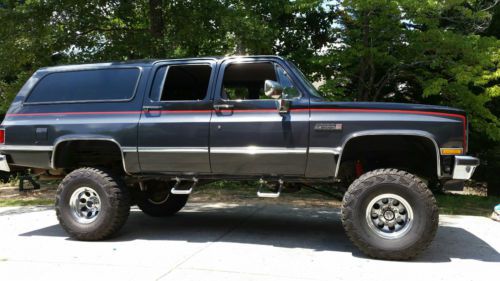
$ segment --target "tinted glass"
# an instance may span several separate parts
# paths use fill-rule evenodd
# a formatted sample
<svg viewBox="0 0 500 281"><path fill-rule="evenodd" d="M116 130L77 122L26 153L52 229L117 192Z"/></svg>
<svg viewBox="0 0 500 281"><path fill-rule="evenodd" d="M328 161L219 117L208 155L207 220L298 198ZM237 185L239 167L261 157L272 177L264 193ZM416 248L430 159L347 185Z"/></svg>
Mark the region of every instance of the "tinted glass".
<svg viewBox="0 0 500 281"><path fill-rule="evenodd" d="M221 95L222 99L237 100L262 99L272 99L264 94L264 84L265 80L270 80L277 81L274 65L271 63L262 63L235 63L228 66L225 70L223 84L223 91Z"/></svg>
<svg viewBox="0 0 500 281"><path fill-rule="evenodd" d="M176 65L162 68L158 70L153 87L153 91L161 92L161 101L195 100L203 100L207 95L212 68L208 65ZM163 84L163 89L161 89L160 81L162 81L165 74L166 70L166 77ZM153 93L153 99L157 99L158 94Z"/></svg>
<svg viewBox="0 0 500 281"><path fill-rule="evenodd" d="M141 70L135 69L108 69L62 72L53 73L49 74L40 80L28 97L26 102L64 102L87 101L124 100L132 98L134 93L139 76Z"/></svg>

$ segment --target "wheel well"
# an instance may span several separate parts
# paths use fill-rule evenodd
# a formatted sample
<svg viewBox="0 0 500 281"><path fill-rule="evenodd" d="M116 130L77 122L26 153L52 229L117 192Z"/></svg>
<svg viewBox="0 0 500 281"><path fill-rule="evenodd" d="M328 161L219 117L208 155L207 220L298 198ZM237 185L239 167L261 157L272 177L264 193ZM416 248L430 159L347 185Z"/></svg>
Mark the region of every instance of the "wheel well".
<svg viewBox="0 0 500 281"><path fill-rule="evenodd" d="M437 162L436 147L433 141L425 137L406 135L383 135L379 136L362 136L351 139L344 147L340 160L340 165L337 177L348 181L356 179L356 169L362 169L363 173L381 168L394 168L407 171L430 181L437 179Z"/></svg>
<svg viewBox="0 0 500 281"><path fill-rule="evenodd" d="M123 162L121 149L118 144L111 141L103 140L73 140L69 141L65 141L57 145L54 151L53 164L53 168L58 168L71 169L88 166L93 167L104 167L110 169L123 171Z"/></svg>

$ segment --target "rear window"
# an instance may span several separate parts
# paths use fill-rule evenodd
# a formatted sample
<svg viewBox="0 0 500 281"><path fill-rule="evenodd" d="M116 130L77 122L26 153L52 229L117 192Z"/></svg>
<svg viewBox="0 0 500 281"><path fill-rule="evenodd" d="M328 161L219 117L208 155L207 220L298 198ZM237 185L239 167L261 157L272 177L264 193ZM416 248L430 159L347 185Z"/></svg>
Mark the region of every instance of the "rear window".
<svg viewBox="0 0 500 281"><path fill-rule="evenodd" d="M67 102L90 101L124 100L128 100L133 97L140 73L138 68L116 68L114 69L105 69L62 72L51 73L41 79L31 92L26 101L28 103Z"/></svg>

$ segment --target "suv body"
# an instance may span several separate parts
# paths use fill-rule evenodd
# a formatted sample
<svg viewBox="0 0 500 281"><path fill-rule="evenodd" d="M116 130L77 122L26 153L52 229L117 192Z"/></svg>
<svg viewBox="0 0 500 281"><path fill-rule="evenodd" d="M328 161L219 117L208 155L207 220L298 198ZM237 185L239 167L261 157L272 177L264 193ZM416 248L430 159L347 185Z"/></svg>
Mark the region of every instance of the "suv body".
<svg viewBox="0 0 500 281"><path fill-rule="evenodd" d="M4 142L0 147L0 170L27 168L56 175L65 175L83 167L99 167L121 179L129 186L137 184L139 190L146 191L144 183L148 181L174 182L173 194L187 194L190 189L180 187L179 183L192 183L223 179L247 180L254 179L278 183L279 187L289 182L329 183L339 181L355 185L365 174L387 168L395 168L416 175L428 183L462 181L470 178L480 160L466 155L468 122L464 111L448 107L410 104L364 102L331 102L324 100L293 64L277 56L254 56L248 57L203 58L106 63L50 67L37 70L16 96L2 124Z"/></svg>

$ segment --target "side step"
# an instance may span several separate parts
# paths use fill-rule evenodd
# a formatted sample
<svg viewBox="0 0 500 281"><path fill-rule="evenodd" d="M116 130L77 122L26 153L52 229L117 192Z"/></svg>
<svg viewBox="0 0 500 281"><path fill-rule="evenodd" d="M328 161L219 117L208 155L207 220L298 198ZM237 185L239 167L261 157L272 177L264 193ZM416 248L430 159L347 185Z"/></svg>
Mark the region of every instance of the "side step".
<svg viewBox="0 0 500 281"><path fill-rule="evenodd" d="M170 192L173 194L178 195L189 195L197 184L198 183L198 179L194 177L189 181L191 181L193 182L189 189L179 189L179 184L184 180L177 177L173 179L176 181L176 182L174 186L172 187Z"/></svg>
<svg viewBox="0 0 500 281"><path fill-rule="evenodd" d="M265 180L261 179L259 181L260 185L258 191L257 190L257 195L258 197L267 198L275 198L279 197L283 189L283 185L284 183L282 179L279 179L278 184L279 182L279 186L277 191L275 192L265 192L261 191L267 184L267 182Z"/></svg>

